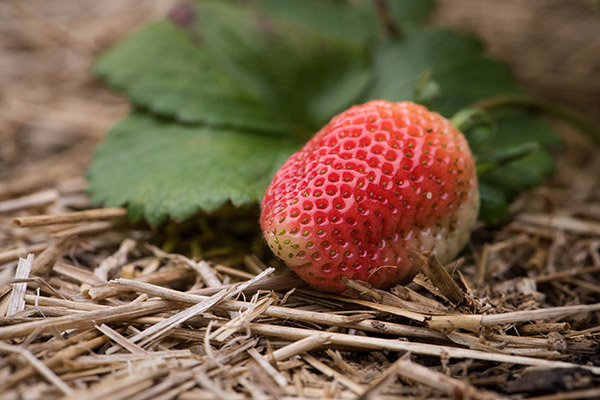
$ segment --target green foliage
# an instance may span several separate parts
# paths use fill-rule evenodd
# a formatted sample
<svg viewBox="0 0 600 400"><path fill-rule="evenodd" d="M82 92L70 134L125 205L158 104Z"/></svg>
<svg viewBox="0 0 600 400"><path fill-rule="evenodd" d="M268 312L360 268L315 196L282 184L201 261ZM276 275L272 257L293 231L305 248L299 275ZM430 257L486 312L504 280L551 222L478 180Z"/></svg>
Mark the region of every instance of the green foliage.
<svg viewBox="0 0 600 400"><path fill-rule="evenodd" d="M272 130L279 130L285 127L262 103L241 87L227 74L220 70L214 59L205 51L200 50L183 31L169 21L158 21L131 35L105 54L95 65L96 73L107 80L115 87L124 91L128 95L135 106L146 108L148 112L167 117L173 117L182 122L190 124L199 123L210 125L241 126L257 129Z"/></svg>
<svg viewBox="0 0 600 400"><path fill-rule="evenodd" d="M128 203L133 217L137 219L143 216L151 222L157 222L167 217L184 218L194 213L200 203L207 212L216 209L227 199L237 205L260 201L271 177L292 151L296 150L297 144L284 137L258 135L234 129L188 126L166 121L159 121L150 115L142 113L133 113L114 127L96 151L96 159L89 171L89 178L95 185L95 200L106 200L107 207ZM148 179L149 172L152 178Z"/></svg>
<svg viewBox="0 0 600 400"><path fill-rule="evenodd" d="M89 176L93 200L112 206L128 204L131 216L157 223L166 218L186 218L200 209L210 211L229 201L237 205L259 201L278 166L334 115L353 104L372 99L424 101L431 108L448 117L476 101L492 96L521 93L506 67L483 56L479 41L447 30L431 30L419 25L434 3L430 0L390 1L387 17L399 26L400 37L389 37L373 1L317 0L270 0L236 1L206 0L177 7L169 19L153 22L127 38L103 55L94 66L97 74L128 95L136 110L113 128L96 152ZM537 183L552 170L552 161L545 148L557 141L553 132L535 115L523 109L503 109L489 112L490 127L473 126L466 134L475 146L487 159L494 159L494 154L518 154L522 142L538 142L540 148L510 164L498 163L498 167L481 174L482 219L489 221L505 218L511 197Z"/></svg>
<svg viewBox="0 0 600 400"><path fill-rule="evenodd" d="M203 1L189 11L197 16L197 22L189 27L179 27L169 21L159 21L151 24L125 40L102 57L96 65L96 72L116 87L125 91L135 105L142 106L157 114L176 118L184 123L242 127L246 129L266 131L287 135L291 130L307 136L325 122L332 115L344 109L365 87L369 79L366 50L352 43L323 37L309 30L294 29L273 21L268 24L252 13L220 1Z"/></svg>
<svg viewBox="0 0 600 400"><path fill-rule="evenodd" d="M451 116L462 108L482 98L507 93L518 93L518 90L507 68L503 65L485 58L482 54L481 44L474 39L445 29L435 30L420 27L405 30L403 38L399 40L387 40L380 43L376 48L373 61L374 74L375 78L366 95L366 99L383 98L392 101L412 99L415 85L422 71L430 70L429 79L438 83L441 95L432 100L431 107L445 116Z"/></svg>
<svg viewBox="0 0 600 400"><path fill-rule="evenodd" d="M271 17L295 26L310 29L324 36L340 39L353 41L363 45L381 38L384 36L385 27L380 23L375 1L352 1L351 7L347 0L258 0L262 10ZM417 24L427 16L434 6L434 0L403 0L387 2L389 16L391 20L398 24L408 26Z"/></svg>

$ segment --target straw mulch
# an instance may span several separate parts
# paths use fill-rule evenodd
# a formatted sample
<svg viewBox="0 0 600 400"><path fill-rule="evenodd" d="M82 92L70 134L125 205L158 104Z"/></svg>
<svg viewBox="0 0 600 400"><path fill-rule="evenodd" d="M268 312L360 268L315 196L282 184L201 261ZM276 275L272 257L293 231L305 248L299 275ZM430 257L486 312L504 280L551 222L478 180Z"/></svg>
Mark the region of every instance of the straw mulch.
<svg viewBox="0 0 600 400"><path fill-rule="evenodd" d="M566 126L556 124L565 138L555 177L542 187L523 195L513 204L511 220L500 226L477 227L466 255L444 267L433 257L422 255L423 272L411 284L386 291L373 290L358 282L347 282L351 289L342 296L322 294L304 285L264 248L255 219L257 209L229 210L158 228L127 223L124 209L95 209L89 205L84 174L92 150L110 124L127 111L126 101L106 91L89 74L89 65L101 50L148 17L164 12L170 1L29 1L0 4L0 76L3 82L0 127L0 399L151 399L334 398L338 399L465 398L475 399L530 398L549 400L600 398L600 152Z"/></svg>

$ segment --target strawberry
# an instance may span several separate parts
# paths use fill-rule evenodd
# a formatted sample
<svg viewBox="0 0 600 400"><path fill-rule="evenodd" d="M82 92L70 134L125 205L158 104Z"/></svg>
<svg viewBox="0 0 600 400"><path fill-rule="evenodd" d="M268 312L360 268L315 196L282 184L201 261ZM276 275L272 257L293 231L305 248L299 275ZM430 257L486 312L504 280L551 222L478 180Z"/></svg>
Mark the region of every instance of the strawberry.
<svg viewBox="0 0 600 400"><path fill-rule="evenodd" d="M276 174L263 199L260 223L266 240L274 253L283 260L305 281L325 291L341 293L346 287L341 278L365 281L374 287L385 289L394 284L409 282L418 271L418 263L411 257L410 252L433 251L442 262L451 261L467 242L478 213L479 201L475 164L466 139L448 120L422 106L409 102L394 103L378 100L352 107L336 116L301 149L290 157Z"/></svg>

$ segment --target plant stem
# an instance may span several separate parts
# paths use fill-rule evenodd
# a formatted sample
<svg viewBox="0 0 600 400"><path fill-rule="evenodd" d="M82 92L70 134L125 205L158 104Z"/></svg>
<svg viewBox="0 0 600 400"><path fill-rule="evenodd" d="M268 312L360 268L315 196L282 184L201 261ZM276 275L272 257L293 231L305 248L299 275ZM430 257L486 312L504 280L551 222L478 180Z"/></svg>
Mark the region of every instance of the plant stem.
<svg viewBox="0 0 600 400"><path fill-rule="evenodd" d="M389 36L394 39L397 39L401 37L401 31L400 29L391 16L387 0L374 0L377 10L379 18L385 28L386 31Z"/></svg>
<svg viewBox="0 0 600 400"><path fill-rule="evenodd" d="M481 100L472 104L471 108L487 110L497 108L511 106L521 106L530 107L544 112L559 118L569 123L583 133L597 145L600 146L600 130L590 121L577 112L567 107L561 106L549 101L534 98L522 95L500 95Z"/></svg>

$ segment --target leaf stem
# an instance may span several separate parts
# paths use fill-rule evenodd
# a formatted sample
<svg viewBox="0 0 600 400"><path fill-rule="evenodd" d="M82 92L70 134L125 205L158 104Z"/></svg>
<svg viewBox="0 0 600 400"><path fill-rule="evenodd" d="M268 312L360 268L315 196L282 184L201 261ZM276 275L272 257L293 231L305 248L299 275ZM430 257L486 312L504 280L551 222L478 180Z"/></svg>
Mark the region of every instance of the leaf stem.
<svg viewBox="0 0 600 400"><path fill-rule="evenodd" d="M401 34L401 30L393 19L390 13L389 6L387 0L374 0L375 4L378 14L380 20L385 28L386 31L389 36L394 39L398 39L402 36Z"/></svg>
<svg viewBox="0 0 600 400"><path fill-rule="evenodd" d="M489 109L499 108L509 106L521 106L530 107L544 112L559 118L569 123L580 131L593 141L598 146L600 146L600 130L589 120L573 109L559 105L549 101L522 95L500 95L481 100L474 103L470 106L472 108L490 110Z"/></svg>

